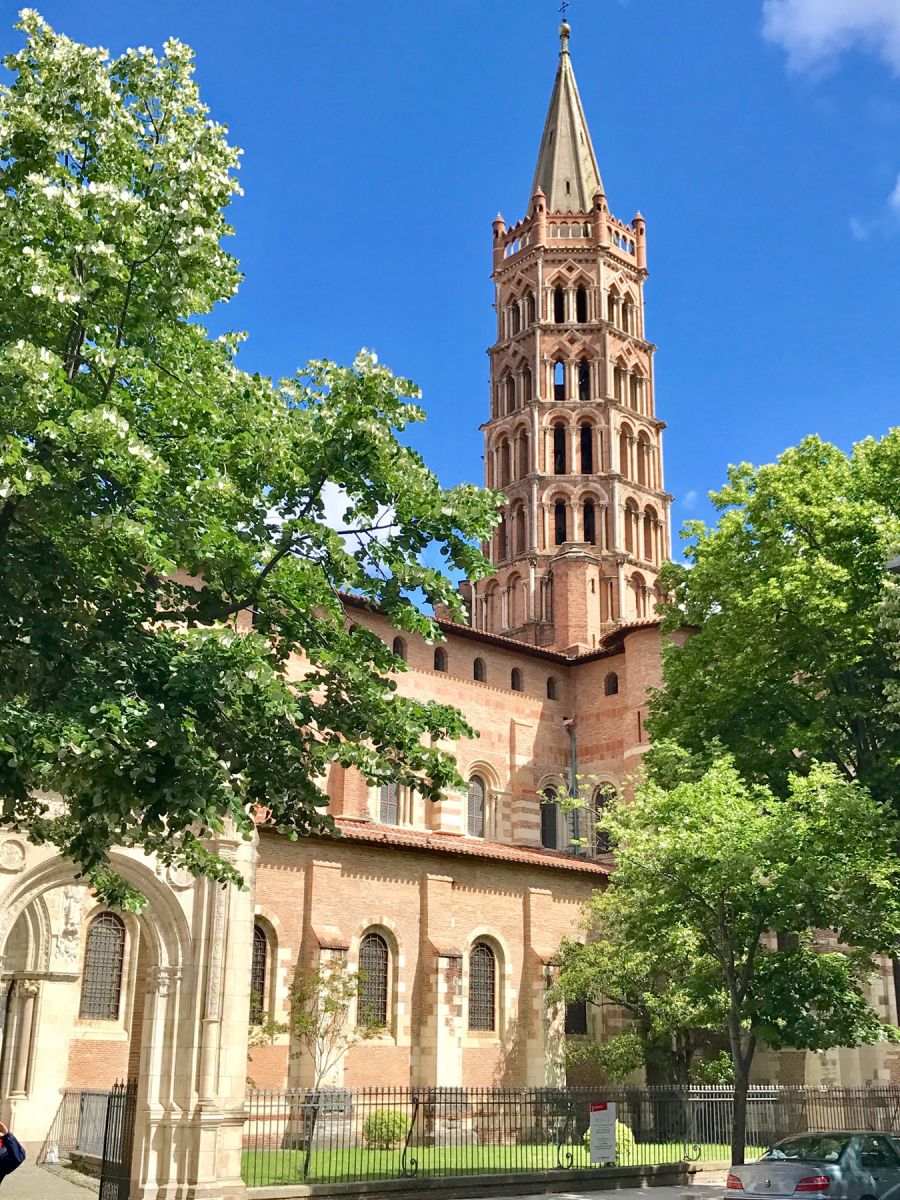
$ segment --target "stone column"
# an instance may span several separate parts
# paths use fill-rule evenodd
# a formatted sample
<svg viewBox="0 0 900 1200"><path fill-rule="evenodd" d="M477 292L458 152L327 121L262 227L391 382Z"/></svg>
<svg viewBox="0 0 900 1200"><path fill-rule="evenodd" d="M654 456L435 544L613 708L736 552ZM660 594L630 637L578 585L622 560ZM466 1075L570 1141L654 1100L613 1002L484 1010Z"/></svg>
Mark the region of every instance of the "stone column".
<svg viewBox="0 0 900 1200"><path fill-rule="evenodd" d="M9 1098L13 1101L26 1098L29 1088L30 1065L32 1058L36 1002L40 992L41 985L39 979L25 978L16 980L14 993L17 1013L15 1025L15 1037L11 1059Z"/></svg>
<svg viewBox="0 0 900 1200"><path fill-rule="evenodd" d="M420 893L420 920L421 958L427 972L423 988L422 1027L420 1031L419 1084L429 1086L461 1086L462 1079L462 952L455 939L451 925L453 906L453 877L426 873L421 876Z"/></svg>

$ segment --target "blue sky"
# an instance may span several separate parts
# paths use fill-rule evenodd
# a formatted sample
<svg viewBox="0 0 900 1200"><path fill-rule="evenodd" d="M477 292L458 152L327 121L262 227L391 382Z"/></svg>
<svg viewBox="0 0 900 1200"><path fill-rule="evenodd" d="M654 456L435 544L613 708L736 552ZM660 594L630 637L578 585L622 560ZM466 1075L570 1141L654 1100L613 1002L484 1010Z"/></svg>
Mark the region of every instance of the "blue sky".
<svg viewBox="0 0 900 1200"><path fill-rule="evenodd" d="M612 211L628 221L639 207L648 220L647 333L657 345L657 411L669 426L665 441L666 484L676 497L673 522L710 512L704 497L734 460L767 461L810 431L845 446L900 421L900 0L572 0L573 61ZM175 35L194 46L203 97L245 151L232 245L247 276L240 295L222 314L222 325L250 331L242 365L274 375L288 374L312 356L348 361L363 344L422 387L429 420L413 439L444 483L481 478L481 434L488 405L486 348L493 338L490 223L498 208L510 222L523 216L556 65L558 12L546 0L337 0L329 6L304 0L158 0L152 5L123 4L120 0L49 0L38 8L57 30L115 51ZM4 49L19 45L11 26L19 6L0 0Z"/></svg>

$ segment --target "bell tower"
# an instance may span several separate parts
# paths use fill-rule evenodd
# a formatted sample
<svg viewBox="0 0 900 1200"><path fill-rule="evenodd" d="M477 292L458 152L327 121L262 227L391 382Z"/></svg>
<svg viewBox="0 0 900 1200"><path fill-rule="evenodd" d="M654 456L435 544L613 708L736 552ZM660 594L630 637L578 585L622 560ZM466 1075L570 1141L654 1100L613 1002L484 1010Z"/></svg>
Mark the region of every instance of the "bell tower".
<svg viewBox="0 0 900 1200"><path fill-rule="evenodd" d="M653 616L659 564L670 554L669 495L663 490L662 423L655 415L652 344L645 338L643 288L647 273L646 224L639 212L628 225L611 215L571 65L569 49L570 26L561 24L559 64L541 142L527 216L509 229L500 215L493 221L493 268L498 335L490 351L490 419L484 424L485 483L508 496L502 520L486 550L497 571L472 590L472 622L475 627L560 650L587 651L616 626Z"/></svg>

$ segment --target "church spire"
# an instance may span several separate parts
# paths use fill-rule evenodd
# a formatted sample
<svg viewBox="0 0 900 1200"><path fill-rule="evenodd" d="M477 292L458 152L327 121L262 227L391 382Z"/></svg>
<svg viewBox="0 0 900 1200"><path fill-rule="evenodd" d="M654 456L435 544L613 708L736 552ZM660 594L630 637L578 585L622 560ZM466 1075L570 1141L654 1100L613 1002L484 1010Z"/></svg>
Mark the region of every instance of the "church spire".
<svg viewBox="0 0 900 1200"><path fill-rule="evenodd" d="M571 64L568 46L570 26L564 21L559 30L561 45L559 64L544 129L531 192L532 196L540 189L546 196L550 212L590 212L593 207L593 197L597 190L602 190L602 182Z"/></svg>

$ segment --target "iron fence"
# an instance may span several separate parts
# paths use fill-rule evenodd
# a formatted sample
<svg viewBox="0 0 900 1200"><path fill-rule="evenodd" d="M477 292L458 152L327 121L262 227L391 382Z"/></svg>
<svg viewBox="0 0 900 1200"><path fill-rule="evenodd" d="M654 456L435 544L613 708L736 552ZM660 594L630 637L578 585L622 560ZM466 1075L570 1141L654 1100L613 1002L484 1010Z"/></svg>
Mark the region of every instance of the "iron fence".
<svg viewBox="0 0 900 1200"><path fill-rule="evenodd" d="M50 1165L69 1164L76 1160L82 1161L87 1167L94 1166L98 1171L102 1159L110 1093L108 1090L84 1089L65 1091L38 1158L39 1162Z"/></svg>
<svg viewBox="0 0 900 1200"><path fill-rule="evenodd" d="M729 1159L734 1092L729 1087L402 1088L254 1090L249 1094L244 1138L243 1177L249 1187L328 1182L507 1173L601 1166L590 1162L587 1140L590 1102L600 1100L617 1104L616 1166L646 1166ZM815 1129L866 1128L890 1130L900 1126L900 1088L887 1085L853 1088L752 1087L748 1104L747 1153L758 1153L783 1135Z"/></svg>

